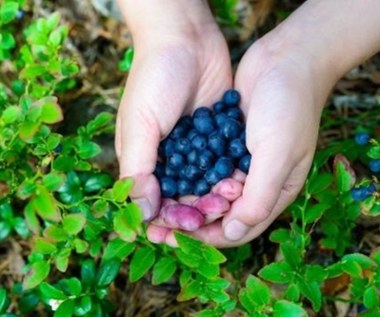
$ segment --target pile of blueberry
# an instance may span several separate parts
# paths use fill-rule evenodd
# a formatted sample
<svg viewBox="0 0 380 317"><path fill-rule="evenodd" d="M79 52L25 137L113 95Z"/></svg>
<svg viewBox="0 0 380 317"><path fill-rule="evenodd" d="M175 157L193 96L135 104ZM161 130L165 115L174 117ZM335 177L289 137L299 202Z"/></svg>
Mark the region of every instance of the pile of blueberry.
<svg viewBox="0 0 380 317"><path fill-rule="evenodd" d="M221 180L230 177L236 167L247 174L250 165L251 157L245 145L245 126L242 119L242 113L239 107L240 95L236 90L231 89L225 92L221 101L216 102L211 109L206 107L200 107L190 116L182 117L166 139L161 142L158 150L159 160L156 166L155 175L159 180L163 197L173 197L177 195L182 196L192 194L200 196L209 192L212 186Z"/></svg>
<svg viewBox="0 0 380 317"><path fill-rule="evenodd" d="M362 185L358 187L352 189L351 192L352 198L356 201L362 201L369 197L370 196L376 191L376 187L375 184L371 183L367 185ZM363 146L369 144L370 138L369 134L365 132L361 132L357 134L356 134L354 139L357 144ZM371 160L368 164L369 169L374 173L376 173L380 172L380 160L378 159L374 159L376 160Z"/></svg>

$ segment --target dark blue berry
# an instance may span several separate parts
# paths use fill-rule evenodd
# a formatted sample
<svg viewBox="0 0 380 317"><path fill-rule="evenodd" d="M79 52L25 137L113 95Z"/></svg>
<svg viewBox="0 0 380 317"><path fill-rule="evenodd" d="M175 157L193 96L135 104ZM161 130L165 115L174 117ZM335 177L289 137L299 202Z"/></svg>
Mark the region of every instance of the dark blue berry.
<svg viewBox="0 0 380 317"><path fill-rule="evenodd" d="M195 136L199 135L199 133L196 129L192 129L188 132L187 137L191 142L192 140Z"/></svg>
<svg viewBox="0 0 380 317"><path fill-rule="evenodd" d="M369 133L361 132L355 135L355 142L359 145L364 145L368 144L369 140L370 140L370 136L367 134Z"/></svg>
<svg viewBox="0 0 380 317"><path fill-rule="evenodd" d="M208 150L205 150L201 152L198 157L199 166L202 170L206 170L210 168L213 164L215 160L215 158L212 152Z"/></svg>
<svg viewBox="0 0 380 317"><path fill-rule="evenodd" d="M212 152L218 156L219 156L223 155L226 149L226 142L223 136L216 132L213 132L208 138L208 147Z"/></svg>
<svg viewBox="0 0 380 317"><path fill-rule="evenodd" d="M226 109L226 105L221 101L214 103L213 108L214 112L217 114L222 112Z"/></svg>
<svg viewBox="0 0 380 317"><path fill-rule="evenodd" d="M181 168L178 172L178 175L179 179L187 180L187 176L185 168Z"/></svg>
<svg viewBox="0 0 380 317"><path fill-rule="evenodd" d="M190 116L186 116L181 118L170 133L169 137L173 139L177 139L180 138L185 137L189 130L192 126L192 120Z"/></svg>
<svg viewBox="0 0 380 317"><path fill-rule="evenodd" d="M372 172L376 173L380 172L380 159L375 159L377 160L371 160L369 163L369 167Z"/></svg>
<svg viewBox="0 0 380 317"><path fill-rule="evenodd" d="M246 154L247 153L247 149L245 145L241 139L239 138L238 138L231 141L228 147L228 151L227 152L231 157L236 158L240 158Z"/></svg>
<svg viewBox="0 0 380 317"><path fill-rule="evenodd" d="M167 165L165 167L165 175L172 178L177 178L179 174L179 170L171 167Z"/></svg>
<svg viewBox="0 0 380 317"><path fill-rule="evenodd" d="M362 201L368 197L368 195L365 188L361 187L357 188L353 188L351 191L351 195L353 199L353 200L358 201Z"/></svg>
<svg viewBox="0 0 380 317"><path fill-rule="evenodd" d="M215 116L215 121L218 128L220 128L224 125L228 118L228 116L224 113L220 113Z"/></svg>
<svg viewBox="0 0 380 317"><path fill-rule="evenodd" d="M228 106L235 106L239 104L240 100L240 93L237 91L233 89L230 89L225 92L223 96L223 102Z"/></svg>
<svg viewBox="0 0 380 317"><path fill-rule="evenodd" d="M251 156L252 155L248 154L244 156L240 159L239 164L239 166L238 164L240 170L245 173L248 174L249 169L251 161Z"/></svg>
<svg viewBox="0 0 380 317"><path fill-rule="evenodd" d="M24 19L22 18L26 15L25 14L23 10L18 10L16 14L16 19L19 20Z"/></svg>
<svg viewBox="0 0 380 317"><path fill-rule="evenodd" d="M204 117L194 117L193 123L196 130L203 134L208 134L215 130L215 123L213 118L211 117L206 116Z"/></svg>
<svg viewBox="0 0 380 317"><path fill-rule="evenodd" d="M168 162L169 167L176 169L181 168L184 166L185 162L185 158L181 154L177 153L174 153L169 157Z"/></svg>
<svg viewBox="0 0 380 317"><path fill-rule="evenodd" d="M243 129L239 137L245 145L246 142L246 131L247 130Z"/></svg>
<svg viewBox="0 0 380 317"><path fill-rule="evenodd" d="M220 157L215 164L215 171L223 178L225 178L230 177L234 170L234 165L232 159L228 157Z"/></svg>
<svg viewBox="0 0 380 317"><path fill-rule="evenodd" d="M184 174L186 175L186 179L192 181L198 180L198 179L202 177L203 173L199 167L195 165L186 165L184 169Z"/></svg>
<svg viewBox="0 0 380 317"><path fill-rule="evenodd" d="M157 162L156 167L154 173L155 176L160 179L161 178L165 176L165 164L161 162Z"/></svg>
<svg viewBox="0 0 380 317"><path fill-rule="evenodd" d="M182 196L191 194L193 189L193 185L190 181L182 179L177 182L177 190L178 194Z"/></svg>
<svg viewBox="0 0 380 317"><path fill-rule="evenodd" d="M56 147L55 147L53 151L56 153L61 153L63 148L62 144L60 144Z"/></svg>
<svg viewBox="0 0 380 317"><path fill-rule="evenodd" d="M219 182L222 178L216 171L214 168L212 168L205 173L204 178L207 182L210 185L214 185Z"/></svg>
<svg viewBox="0 0 380 317"><path fill-rule="evenodd" d="M163 197L172 197L176 195L177 191L177 184L176 182L173 178L169 177L163 177L160 182L161 188L161 192Z"/></svg>
<svg viewBox="0 0 380 317"><path fill-rule="evenodd" d="M159 153L162 157L164 156L168 156L172 155L175 151L175 143L172 139L168 138L166 138L166 139L162 141L159 147Z"/></svg>
<svg viewBox="0 0 380 317"><path fill-rule="evenodd" d="M228 140L231 140L236 138L239 137L240 134L243 128L241 123L238 121L234 119L230 118L228 118L225 123L221 126L221 132L224 137Z"/></svg>
<svg viewBox="0 0 380 317"><path fill-rule="evenodd" d="M199 150L204 150L207 146L207 138L204 136L199 134L195 136L194 136L191 142L193 147Z"/></svg>
<svg viewBox="0 0 380 317"><path fill-rule="evenodd" d="M211 187L205 179L201 179L195 183L193 193L198 196L201 196L207 194L211 189Z"/></svg>
<svg viewBox="0 0 380 317"><path fill-rule="evenodd" d="M369 186L364 187L364 189L366 192L368 196L373 194L376 190L376 186L372 183L368 185Z"/></svg>
<svg viewBox="0 0 380 317"><path fill-rule="evenodd" d="M187 156L187 162L190 164L195 164L193 165L197 164L198 160L198 155L197 151L193 149L193 150L190 151Z"/></svg>
<svg viewBox="0 0 380 317"><path fill-rule="evenodd" d="M177 140L176 145L176 149L179 153L186 154L192 149L191 142L186 138L181 138Z"/></svg>
<svg viewBox="0 0 380 317"><path fill-rule="evenodd" d="M242 111L237 107L232 107L234 108L230 108L225 112L227 116L236 120L241 120L242 118Z"/></svg>
<svg viewBox="0 0 380 317"><path fill-rule="evenodd" d="M196 109L193 114L193 118L199 118L210 117L212 116L212 112L210 108L204 107L200 107Z"/></svg>

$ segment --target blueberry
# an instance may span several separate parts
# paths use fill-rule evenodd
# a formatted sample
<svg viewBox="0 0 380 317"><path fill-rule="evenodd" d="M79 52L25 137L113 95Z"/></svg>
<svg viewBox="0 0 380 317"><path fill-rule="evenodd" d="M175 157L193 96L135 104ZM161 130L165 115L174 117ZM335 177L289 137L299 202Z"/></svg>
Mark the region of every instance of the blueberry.
<svg viewBox="0 0 380 317"><path fill-rule="evenodd" d="M237 107L232 107L234 108L230 108L225 112L227 116L236 120L241 120L242 118L242 111Z"/></svg>
<svg viewBox="0 0 380 317"><path fill-rule="evenodd" d="M231 141L228 147L228 151L227 152L229 155L230 156L234 158L240 158L246 154L247 150L246 146L240 138L238 138Z"/></svg>
<svg viewBox="0 0 380 317"><path fill-rule="evenodd" d="M172 139L168 138L166 138L166 139L162 141L159 147L159 154L162 156L168 156L172 155L175 151L175 143Z"/></svg>
<svg viewBox="0 0 380 317"><path fill-rule="evenodd" d="M195 164L193 165L197 164L198 160L198 155L197 151L193 149L193 150L188 153L187 158L187 162L190 164Z"/></svg>
<svg viewBox="0 0 380 317"><path fill-rule="evenodd" d="M212 116L212 110L206 107L200 107L196 109L193 114L193 118L197 118L210 117Z"/></svg>
<svg viewBox="0 0 380 317"><path fill-rule="evenodd" d="M240 100L240 93L237 91L233 89L230 89L225 92L223 96L223 102L228 106L234 106L239 104Z"/></svg>
<svg viewBox="0 0 380 317"><path fill-rule="evenodd" d="M243 128L241 123L238 121L234 119L230 118L228 118L225 123L221 126L221 132L224 137L229 140L235 139L235 138L239 137L240 134Z"/></svg>
<svg viewBox="0 0 380 317"><path fill-rule="evenodd" d="M226 142L223 136L216 132L213 132L208 138L208 146L211 151L218 156L219 156L223 155L226 149Z"/></svg>
<svg viewBox="0 0 380 317"><path fill-rule="evenodd" d="M16 14L16 19L19 20L24 19L22 18L26 15L25 14L23 10L18 10Z"/></svg>
<svg viewBox="0 0 380 317"><path fill-rule="evenodd" d="M182 154L176 153L174 153L169 157L168 162L168 166L175 169L178 169L183 167L185 163L185 159Z"/></svg>
<svg viewBox="0 0 380 317"><path fill-rule="evenodd" d="M192 147L190 141L186 138L179 138L176 142L175 146L177 151L180 153L185 154L191 151Z"/></svg>
<svg viewBox="0 0 380 317"><path fill-rule="evenodd" d="M244 128L243 131L241 133L239 137L245 145L246 141L246 131Z"/></svg>
<svg viewBox="0 0 380 317"><path fill-rule="evenodd" d="M223 112L225 110L226 106L222 101L220 101L215 103L214 102L213 109L216 114Z"/></svg>
<svg viewBox="0 0 380 317"><path fill-rule="evenodd" d="M199 134L195 136L194 136L192 140L192 143L193 147L199 150L204 150L207 146L207 138L204 136Z"/></svg>
<svg viewBox="0 0 380 317"><path fill-rule="evenodd" d="M372 172L376 173L380 172L380 159L375 159L377 160L371 160L369 163L369 167Z"/></svg>
<svg viewBox="0 0 380 317"><path fill-rule="evenodd" d="M208 134L215 130L215 123L213 118L208 116L203 116L205 117L194 117L193 123L195 128L201 133L204 134Z"/></svg>
<svg viewBox="0 0 380 317"><path fill-rule="evenodd" d="M219 182L222 178L216 171L216 170L212 168L205 173L204 178L207 182L210 185L214 185Z"/></svg>
<svg viewBox="0 0 380 317"><path fill-rule="evenodd" d="M161 192L163 197L174 197L177 192L177 184L175 180L173 178L169 177L163 177L160 182L161 188Z"/></svg>
<svg viewBox="0 0 380 317"><path fill-rule="evenodd" d="M167 165L165 167L165 174L167 177L176 178L179 176L178 169L173 168Z"/></svg>
<svg viewBox="0 0 380 317"><path fill-rule="evenodd" d="M157 162L156 167L154 173L155 176L160 179L161 178L165 176L165 164L161 162Z"/></svg>
<svg viewBox="0 0 380 317"><path fill-rule="evenodd" d="M224 113L219 113L221 114L217 114L214 119L215 119L216 124L218 128L220 128L224 125L228 118L228 116Z"/></svg>
<svg viewBox="0 0 380 317"><path fill-rule="evenodd" d="M213 164L215 160L215 158L212 152L208 150L205 150L201 152L198 157L199 165L198 163L199 167L203 170L206 170L210 168Z"/></svg>
<svg viewBox="0 0 380 317"><path fill-rule="evenodd" d="M249 169L251 161L251 156L252 155L248 154L244 156L240 159L239 164L239 166L238 164L240 170L246 174L248 174Z"/></svg>
<svg viewBox="0 0 380 317"><path fill-rule="evenodd" d="M184 180L179 180L177 184L177 190L178 194L182 196L186 195L190 195L192 193L193 185L190 181Z"/></svg>
<svg viewBox="0 0 380 317"><path fill-rule="evenodd" d="M192 181L198 180L198 179L202 177L203 174L201 170L198 166L194 165L186 165L184 169L184 174L186 175L186 179Z"/></svg>
<svg viewBox="0 0 380 317"><path fill-rule="evenodd" d="M351 195L353 199L353 200L357 201L361 201L368 197L367 193L365 189L366 188L360 187L358 188L353 188L351 191Z"/></svg>
<svg viewBox="0 0 380 317"><path fill-rule="evenodd" d="M186 180L188 179L187 176L185 168L181 168L178 172L178 175L179 179Z"/></svg>
<svg viewBox="0 0 380 317"><path fill-rule="evenodd" d="M61 153L63 149L63 148L62 144L57 144L59 145L55 147L53 151L56 153Z"/></svg>
<svg viewBox="0 0 380 317"><path fill-rule="evenodd" d="M176 139L180 138L185 137L187 133L192 126L192 120L190 116L186 116L181 118L170 133L169 137L173 139Z"/></svg>
<svg viewBox="0 0 380 317"><path fill-rule="evenodd" d="M367 186L363 188L368 196L373 194L376 190L376 186L372 183Z"/></svg>
<svg viewBox="0 0 380 317"><path fill-rule="evenodd" d="M211 187L205 179L201 179L195 183L193 193L198 196L201 196L207 194L211 189Z"/></svg>
<svg viewBox="0 0 380 317"><path fill-rule="evenodd" d="M370 140L370 136L367 134L369 133L361 132L357 134L356 133L354 140L355 138L355 142L359 145L364 145L368 144L369 140Z"/></svg>
<svg viewBox="0 0 380 317"><path fill-rule="evenodd" d="M217 161L215 165L215 170L222 178L226 178L232 175L232 174L234 170L234 165L232 159L227 157L220 157Z"/></svg>
<svg viewBox="0 0 380 317"><path fill-rule="evenodd" d="M199 133L196 129L192 129L188 132L187 137L191 142L192 140L195 136L199 135Z"/></svg>

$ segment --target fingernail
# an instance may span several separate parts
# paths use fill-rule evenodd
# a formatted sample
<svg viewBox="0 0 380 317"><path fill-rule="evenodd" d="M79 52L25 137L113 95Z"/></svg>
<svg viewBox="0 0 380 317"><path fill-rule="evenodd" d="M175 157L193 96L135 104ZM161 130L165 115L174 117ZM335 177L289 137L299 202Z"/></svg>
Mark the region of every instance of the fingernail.
<svg viewBox="0 0 380 317"><path fill-rule="evenodd" d="M224 230L225 237L229 240L232 241L240 240L242 238L248 233L249 227L244 224L238 220L231 220L226 226Z"/></svg>
<svg viewBox="0 0 380 317"><path fill-rule="evenodd" d="M148 199L144 198L139 198L132 201L135 201L133 202L139 205L142 210L144 220L151 220L153 217L153 210L151 205Z"/></svg>

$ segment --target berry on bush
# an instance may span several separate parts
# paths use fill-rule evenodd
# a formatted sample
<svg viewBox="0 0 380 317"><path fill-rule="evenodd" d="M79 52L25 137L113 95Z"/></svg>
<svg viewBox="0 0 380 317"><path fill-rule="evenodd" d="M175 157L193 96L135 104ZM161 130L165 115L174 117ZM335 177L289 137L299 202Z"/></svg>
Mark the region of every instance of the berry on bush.
<svg viewBox="0 0 380 317"><path fill-rule="evenodd" d="M245 129L242 119L242 113L239 108L240 94L235 90L230 89L224 93L223 100L213 104L212 108L200 107L194 111L193 115L182 117L175 126L167 138L161 142L158 152L160 159L157 163L155 174L160 181L162 197L172 197L193 194L200 196L209 193L213 185L217 184L220 180L230 177L236 167L247 174L251 159L245 144Z"/></svg>
<svg viewBox="0 0 380 317"><path fill-rule="evenodd" d="M369 137L368 133L364 132L359 132L361 133L356 134L354 140L355 138L355 142L359 145L364 145L368 144L368 143L370 139L370 135Z"/></svg>
<svg viewBox="0 0 380 317"><path fill-rule="evenodd" d="M380 172L380 159L375 159L377 160L371 160L369 163L369 168L372 172L376 173Z"/></svg>

